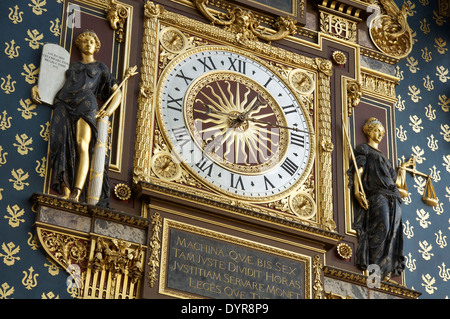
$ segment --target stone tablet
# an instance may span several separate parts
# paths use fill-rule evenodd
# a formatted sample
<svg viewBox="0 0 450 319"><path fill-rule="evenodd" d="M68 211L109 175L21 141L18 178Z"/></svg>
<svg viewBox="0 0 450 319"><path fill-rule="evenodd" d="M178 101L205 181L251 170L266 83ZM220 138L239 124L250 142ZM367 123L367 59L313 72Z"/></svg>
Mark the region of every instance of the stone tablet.
<svg viewBox="0 0 450 319"><path fill-rule="evenodd" d="M48 43L43 46L42 56L41 54L40 70L38 84L38 88L42 102L49 104L53 104L54 99L59 90L61 89L65 81L65 71L69 68L70 60L70 53L62 47L56 44Z"/></svg>

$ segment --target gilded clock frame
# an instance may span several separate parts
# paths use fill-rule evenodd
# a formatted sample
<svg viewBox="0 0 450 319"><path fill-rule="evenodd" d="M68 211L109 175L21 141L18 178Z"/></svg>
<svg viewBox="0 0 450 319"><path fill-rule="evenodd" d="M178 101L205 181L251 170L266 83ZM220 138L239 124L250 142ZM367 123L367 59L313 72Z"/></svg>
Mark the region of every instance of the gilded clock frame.
<svg viewBox="0 0 450 319"><path fill-rule="evenodd" d="M333 145L331 139L331 118L330 79L332 72L332 64L330 60L319 58L311 58L270 45L257 40L241 43L238 35L213 25L209 25L176 13L165 10L163 6L147 1L144 6L144 15L140 90L137 113L136 134L133 178L134 184L140 184L143 189L155 186L159 189L172 189L190 197L200 196L212 202L219 202L252 210L267 216L274 216L283 223L296 222L321 228L325 230L334 230L336 226L333 219L332 182L332 157ZM307 220L294 214L289 207L288 196L264 206L258 206L253 203L209 191L199 181L184 170L177 174L177 181L170 178L159 178L154 172L152 165L152 158L161 154L169 155L171 150L165 142L155 116L158 78L161 70L178 54L165 50L160 45L160 32L165 28L172 28L179 31L185 44L179 52L183 52L189 48L211 44L224 45L235 51L237 47L244 52L250 52L258 58L270 61L275 74L289 83L288 75L290 70L301 69L307 71L315 80L314 99L301 95L291 87L291 90L300 102L305 101L314 114L312 118L316 142L311 146L315 159L311 175L306 179L305 184L294 191L306 194L312 190L315 198L313 208L316 212L314 218Z"/></svg>
<svg viewBox="0 0 450 319"><path fill-rule="evenodd" d="M174 162L177 162L179 157L175 151L176 147L164 127L162 110L160 105L158 105L167 76L179 62L192 55L201 52L205 52L217 50L225 50L232 53L236 53L251 59L255 61L279 77L283 80L276 68L262 60L240 49L221 45L203 45L194 47L179 54L163 69L159 77L155 94L155 111L157 118L157 126L163 137L162 143L166 144L171 154L174 158ZM305 184L306 180L310 175L314 163L315 155L313 147L315 144L315 138L313 134L309 136L311 148L308 152L308 160L304 171L296 182L288 190L280 192L274 195L265 196L260 199L255 197L250 197L227 192L210 182L204 182L208 187L222 193L226 196L249 202L267 203L282 199L291 195L293 191L301 185ZM224 164L219 162L215 162L219 165L230 171L241 174L252 175L251 169L245 171L236 169L237 165L229 163ZM298 102L302 109L309 130L313 131L313 125L306 106L304 102L297 96ZM182 165L185 163L180 163L185 171L187 171L189 175L194 176L198 174L188 165ZM280 148L288 149L286 143L288 137L280 138ZM263 170L271 170L275 164L271 162L270 167L264 167ZM278 105L279 117L285 117ZM289 83L285 77L283 82L289 88ZM189 131L190 124L184 118ZM184 102L184 108L189 99L189 96ZM176 175L171 179L165 179L176 181ZM292 94L296 95L293 88L291 87ZM192 89L193 83L186 94ZM198 143L197 139L193 138L194 142ZM201 77L194 80L196 83ZM286 125L285 120L281 123ZM214 161L216 159L210 158Z"/></svg>

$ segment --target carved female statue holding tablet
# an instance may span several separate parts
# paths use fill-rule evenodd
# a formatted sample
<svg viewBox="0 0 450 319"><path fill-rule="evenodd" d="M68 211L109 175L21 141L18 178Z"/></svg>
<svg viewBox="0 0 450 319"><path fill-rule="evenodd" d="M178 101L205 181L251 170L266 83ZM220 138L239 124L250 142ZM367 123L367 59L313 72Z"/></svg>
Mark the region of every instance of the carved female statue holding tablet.
<svg viewBox="0 0 450 319"><path fill-rule="evenodd" d="M95 60L94 55L99 51L101 44L97 35L92 31L84 31L77 37L75 42L81 54L81 61L71 63L66 73L66 78L63 86L57 94L53 103L53 114L51 120L49 166L53 171L51 183L51 187L65 198L77 201L85 201L87 186L86 182L94 147L97 140L97 118L108 117L117 109L121 102L122 94L116 80L104 63ZM109 185L107 181L107 173L104 173L104 180L100 199L109 198ZM99 111L97 99L106 100L117 90L107 107ZM41 104L38 86L32 88L32 99ZM108 162L104 165L107 170Z"/></svg>

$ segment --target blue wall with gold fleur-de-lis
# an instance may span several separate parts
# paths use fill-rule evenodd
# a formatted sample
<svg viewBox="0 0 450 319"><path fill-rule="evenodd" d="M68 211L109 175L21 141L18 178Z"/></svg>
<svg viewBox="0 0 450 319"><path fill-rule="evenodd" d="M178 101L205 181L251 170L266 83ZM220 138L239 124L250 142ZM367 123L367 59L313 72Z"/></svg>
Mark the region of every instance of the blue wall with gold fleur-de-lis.
<svg viewBox="0 0 450 319"><path fill-rule="evenodd" d="M0 3L0 73L0 299L41 298L74 298L69 275L45 257L34 236L33 225L35 217L29 199L33 192L40 192L44 189L49 120L52 112L49 107L35 104L30 99L30 88L36 84L41 50L44 43L59 43L62 12L62 0L13 0ZM400 6L405 2L410 5L408 21L413 32L414 46L410 55L396 66L400 84L397 88L396 121L397 154L400 161L415 156L418 170L432 177L432 183L440 204L434 207L424 204L421 198L427 181L421 176L408 174L407 183L410 195L403 202L403 216L406 264L405 275L406 285L421 292L421 298L445 298L450 296L450 77L450 18L444 18L438 15L437 0L398 0L396 5Z"/></svg>
<svg viewBox="0 0 450 319"><path fill-rule="evenodd" d="M450 17L439 16L438 1L422 0L396 0L399 7L404 3L409 4L408 23L413 32L414 47L409 56L397 64L397 75L400 79L400 83L396 90L398 101L396 105L396 122L397 154L399 161L415 156L417 170L431 176L431 182L439 202L435 207L427 206L422 200L422 195L427 185L427 178L417 175L407 174L407 184L410 195L404 200L403 207L404 241L404 251L406 259L405 277L407 286L422 292L421 298L450 298L450 52Z"/></svg>
<svg viewBox="0 0 450 319"><path fill-rule="evenodd" d="M30 98L30 90L37 82L39 64L43 43L59 43L61 19L63 7L62 1L52 0L24 0L20 1L2 1L0 5L0 76L0 254L0 299L39 299L72 298L72 290L66 282L69 274L49 260L37 245L33 227L35 215L28 200L33 192L42 192L44 188L44 181L48 140L48 128L51 112L49 107L33 103Z"/></svg>

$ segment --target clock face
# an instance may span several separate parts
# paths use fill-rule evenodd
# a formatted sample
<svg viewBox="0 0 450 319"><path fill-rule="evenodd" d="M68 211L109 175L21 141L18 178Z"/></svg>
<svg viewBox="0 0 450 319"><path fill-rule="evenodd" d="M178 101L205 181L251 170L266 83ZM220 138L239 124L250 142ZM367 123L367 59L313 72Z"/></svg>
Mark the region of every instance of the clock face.
<svg viewBox="0 0 450 319"><path fill-rule="evenodd" d="M157 116L164 135L172 151L171 156L183 165L194 175L209 186L228 195L253 201L267 201L282 197L303 183L312 168L314 137L311 121L303 106L296 98L285 81L276 75L269 66L241 51L215 46L208 46L191 49L179 55L167 65L160 77L157 101Z"/></svg>

